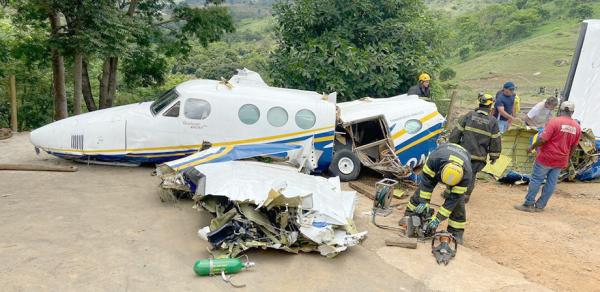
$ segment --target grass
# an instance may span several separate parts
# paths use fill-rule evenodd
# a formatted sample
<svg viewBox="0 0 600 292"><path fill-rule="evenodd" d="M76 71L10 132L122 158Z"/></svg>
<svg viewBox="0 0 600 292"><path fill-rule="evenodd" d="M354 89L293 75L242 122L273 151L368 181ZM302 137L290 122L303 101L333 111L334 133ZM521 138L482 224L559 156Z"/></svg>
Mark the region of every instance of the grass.
<svg viewBox="0 0 600 292"><path fill-rule="evenodd" d="M467 100L474 100L478 91L482 91L492 94L499 90L506 81L513 81L517 87L517 93L525 103L531 103L543 100L546 96L538 96L536 93L541 86L546 86L548 92L553 92L554 88L562 89L565 84L570 67L579 34L580 23L575 24L565 23L561 26L554 23L535 31L539 35L496 51L488 53L451 67L458 73L453 81L459 83L459 96L468 96ZM569 65L561 66L555 65L556 60L566 60ZM550 31L544 35L540 33Z"/></svg>
<svg viewBox="0 0 600 292"><path fill-rule="evenodd" d="M454 59L447 62L457 73L453 81L459 84L458 95L460 99L459 106L473 106L478 91L494 94L499 90L506 81L513 81L517 86L517 92L523 103L536 103L548 97L537 94L539 87L546 86L548 95L554 92L554 88L562 89L565 85L577 42L581 25L581 21L570 19L559 19L545 24L534 29L531 37L513 44L499 47L492 51L473 54L465 61ZM600 18L600 2L590 2L594 9L594 14L591 19ZM568 60L568 66L558 66L553 63L558 60ZM462 8L470 7L469 0L463 0L467 6Z"/></svg>
<svg viewBox="0 0 600 292"><path fill-rule="evenodd" d="M274 17L270 16L266 17L260 18L250 18L242 19L238 24L236 28L238 31L242 31L251 30L257 32L265 30L265 28L269 27L274 25Z"/></svg>

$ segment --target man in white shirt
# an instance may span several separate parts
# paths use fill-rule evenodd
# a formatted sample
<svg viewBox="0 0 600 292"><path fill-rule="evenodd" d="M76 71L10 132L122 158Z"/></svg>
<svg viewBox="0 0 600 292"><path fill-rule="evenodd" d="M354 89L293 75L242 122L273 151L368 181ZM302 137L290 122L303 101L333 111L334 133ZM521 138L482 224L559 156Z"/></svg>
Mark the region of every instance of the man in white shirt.
<svg viewBox="0 0 600 292"><path fill-rule="evenodd" d="M549 97L549 98L535 105L529 112L525 120L528 126L537 128L540 127L544 127L549 120L552 116L554 110L558 103L557 98L553 97Z"/></svg>

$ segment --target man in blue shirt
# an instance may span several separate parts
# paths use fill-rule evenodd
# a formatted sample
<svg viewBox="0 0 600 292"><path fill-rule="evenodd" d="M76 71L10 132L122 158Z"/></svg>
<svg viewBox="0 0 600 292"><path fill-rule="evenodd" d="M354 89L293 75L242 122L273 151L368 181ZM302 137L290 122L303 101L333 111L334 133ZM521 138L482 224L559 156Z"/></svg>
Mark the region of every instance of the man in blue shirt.
<svg viewBox="0 0 600 292"><path fill-rule="evenodd" d="M503 90L499 91L496 95L496 101L495 106L494 117L498 119L498 124L500 133L504 133L508 126L509 122L517 119L515 111L515 87L514 83L509 81L504 84Z"/></svg>

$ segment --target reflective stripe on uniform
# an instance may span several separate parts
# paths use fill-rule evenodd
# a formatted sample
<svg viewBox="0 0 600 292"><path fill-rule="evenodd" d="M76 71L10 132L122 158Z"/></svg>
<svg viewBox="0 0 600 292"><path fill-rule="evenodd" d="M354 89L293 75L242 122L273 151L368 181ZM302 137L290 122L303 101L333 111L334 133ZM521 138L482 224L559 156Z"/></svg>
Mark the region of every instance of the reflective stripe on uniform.
<svg viewBox="0 0 600 292"><path fill-rule="evenodd" d="M498 132L498 133L491 135L491 138L496 138L500 137L502 133Z"/></svg>
<svg viewBox="0 0 600 292"><path fill-rule="evenodd" d="M459 148L463 150L468 153L468 152L465 148L458 144L450 143L450 144Z"/></svg>
<svg viewBox="0 0 600 292"><path fill-rule="evenodd" d="M456 229L464 229L465 227L465 222L460 222L454 221L449 219L448 222L448 226L452 227Z"/></svg>
<svg viewBox="0 0 600 292"><path fill-rule="evenodd" d="M474 160L485 161L486 159L486 157L482 156L475 155L471 154L471 159Z"/></svg>
<svg viewBox="0 0 600 292"><path fill-rule="evenodd" d="M435 174L427 165L426 163L423 168L423 172L427 174L428 175L433 178L434 176L435 178Z"/></svg>
<svg viewBox="0 0 600 292"><path fill-rule="evenodd" d="M481 110L477 110L477 112L485 115L488 115L489 113L485 111Z"/></svg>
<svg viewBox="0 0 600 292"><path fill-rule="evenodd" d="M432 193L431 192L427 192L422 190L420 192L420 198L427 199L425 200L430 200L432 196Z"/></svg>
<svg viewBox="0 0 600 292"><path fill-rule="evenodd" d="M461 130L461 132L465 130L460 124L457 124L456 127L460 132Z"/></svg>
<svg viewBox="0 0 600 292"><path fill-rule="evenodd" d="M458 164L462 166L464 164L464 160L456 156L452 155L450 155L448 159L451 161L457 162Z"/></svg>
<svg viewBox="0 0 600 292"><path fill-rule="evenodd" d="M417 207L414 205L409 201L407 205L407 208L412 211L415 211L413 210Z"/></svg>
<svg viewBox="0 0 600 292"><path fill-rule="evenodd" d="M452 186L452 191L450 192L458 194L463 194L467 191L467 187L454 186L453 188Z"/></svg>
<svg viewBox="0 0 600 292"><path fill-rule="evenodd" d="M451 212L452 211L448 210L442 206L439 210L438 213L442 215L447 218L448 217L450 216Z"/></svg>
<svg viewBox="0 0 600 292"><path fill-rule="evenodd" d="M490 132L483 130L468 126L466 126L465 129L466 131L470 131L479 134L484 135L490 137L494 136Z"/></svg>
<svg viewBox="0 0 600 292"><path fill-rule="evenodd" d="M499 157L500 155L500 153L489 153L489 156L492 157Z"/></svg>

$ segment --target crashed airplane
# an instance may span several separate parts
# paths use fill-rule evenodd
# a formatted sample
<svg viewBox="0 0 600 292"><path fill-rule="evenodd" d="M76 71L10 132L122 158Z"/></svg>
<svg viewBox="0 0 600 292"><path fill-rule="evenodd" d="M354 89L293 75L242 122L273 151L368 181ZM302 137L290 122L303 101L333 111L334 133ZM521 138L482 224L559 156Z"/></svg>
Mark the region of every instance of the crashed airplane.
<svg viewBox="0 0 600 292"><path fill-rule="evenodd" d="M562 172L560 178L568 180L588 180L600 177L600 162L598 158L600 151L600 137L594 136L600 134L600 106L598 102L600 89L600 32L600 20L585 20L583 24L565 87L565 99L576 103L575 111L572 117L581 124L582 132L578 147L567 168ZM522 123L514 123L502 136L502 154L499 160L493 165L488 165L482 170L491 173L502 181L511 183L518 182L528 182L531 174L531 169L536 155L526 153L526 148L535 141L543 129L529 128Z"/></svg>
<svg viewBox="0 0 600 292"><path fill-rule="evenodd" d="M413 168L422 164L429 153L437 146L436 142L445 119L438 113L435 104L421 100L416 96L400 96L376 99L370 98L336 104L336 94L319 94L315 92L269 87L257 73L244 69L228 81L200 80L187 81L166 92L157 100L95 111L54 122L31 132L30 141L36 148L58 157L91 163L138 163L145 162L162 163L187 156L204 148L254 144L294 144L312 138L317 166L313 171L318 173L328 171L346 181L356 179L362 165L383 173L406 178Z"/></svg>

